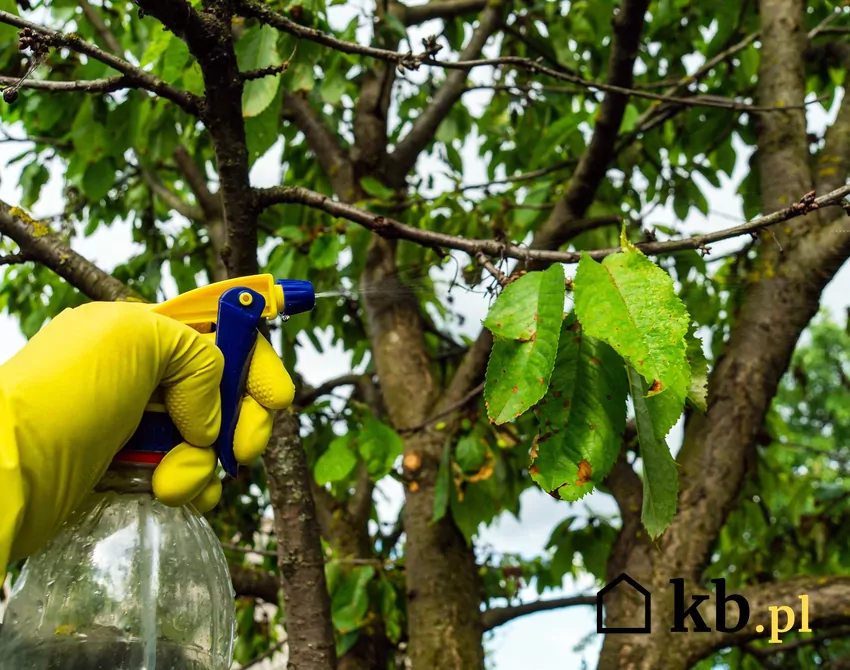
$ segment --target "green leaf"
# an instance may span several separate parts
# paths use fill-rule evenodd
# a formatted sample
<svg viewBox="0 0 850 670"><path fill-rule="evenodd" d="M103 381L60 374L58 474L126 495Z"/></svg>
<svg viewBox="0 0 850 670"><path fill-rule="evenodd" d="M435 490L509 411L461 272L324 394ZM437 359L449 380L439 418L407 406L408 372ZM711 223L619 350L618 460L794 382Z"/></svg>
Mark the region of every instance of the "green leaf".
<svg viewBox="0 0 850 670"><path fill-rule="evenodd" d="M174 37L173 32L166 30L155 30L153 38L149 43L142 57L140 64L143 68L159 60L165 52Z"/></svg>
<svg viewBox="0 0 850 670"><path fill-rule="evenodd" d="M349 435L336 437L317 461L314 470L315 479L320 486L328 483L343 480L349 476L357 462L356 456L349 448Z"/></svg>
<svg viewBox="0 0 850 670"><path fill-rule="evenodd" d="M534 481L548 492L556 492L561 499L575 501L587 494L607 476L620 450L626 417L626 400L628 385L621 359L610 346L584 332L574 316L570 315L564 324L549 392L536 410L540 426L534 461L530 470Z"/></svg>
<svg viewBox="0 0 850 670"><path fill-rule="evenodd" d="M357 438L359 454L365 463L370 476L374 479L379 479L389 473L397 458L403 453L403 441L395 430L373 417L369 416L364 419L362 428L359 433Z"/></svg>
<svg viewBox="0 0 850 670"><path fill-rule="evenodd" d="M487 445L485 440L477 436L470 435L463 438L458 442L455 453L455 461L463 472L477 472L485 460L487 453Z"/></svg>
<svg viewBox="0 0 850 670"><path fill-rule="evenodd" d="M374 575L375 569L371 566L360 566L352 569L332 596L332 619L335 629L341 633L348 633L359 628L363 623L369 607L367 585Z"/></svg>
<svg viewBox="0 0 850 670"><path fill-rule="evenodd" d="M447 510L452 489L451 464L451 442L447 441L444 448L436 483L432 523L436 523L445 516Z"/></svg>
<svg viewBox="0 0 850 670"><path fill-rule="evenodd" d="M278 30L264 24L248 30L235 46L240 69L243 72L265 68L271 66L279 66L283 62L277 50ZM276 94L280 85L280 75L274 75L252 80L245 84L242 101L243 116L247 118L258 116L270 105Z"/></svg>
<svg viewBox="0 0 850 670"><path fill-rule="evenodd" d="M535 405L545 393L548 387L555 359L563 314L564 288L562 267L556 264L544 272L529 273L507 287L494 306L484 323L496 336L488 364L485 383L485 400L490 420L498 424L514 419Z"/></svg>
<svg viewBox="0 0 850 670"><path fill-rule="evenodd" d="M246 141L250 165L266 154L279 138L280 123L282 103L282 96L279 92L273 100L261 114L245 119Z"/></svg>
<svg viewBox="0 0 850 670"><path fill-rule="evenodd" d="M335 232L318 237L313 243L310 248L309 257L312 265L317 268L322 269L335 267L340 253L340 246L339 237Z"/></svg>
<svg viewBox="0 0 850 670"><path fill-rule="evenodd" d="M29 209L39 200L42 188L49 180L49 171L38 157L22 169L19 183L22 189L22 198L21 202L24 208Z"/></svg>
<svg viewBox="0 0 850 670"><path fill-rule="evenodd" d="M404 23L393 14L389 12L385 13L383 18L388 27L399 37L404 40L407 37L406 30Z"/></svg>
<svg viewBox="0 0 850 670"><path fill-rule="evenodd" d="M649 393L653 395L663 391L677 379L687 367L685 337L691 321L686 308L675 292L672 278L643 254L625 238L625 228L620 240L624 251L607 256L601 264L583 253L575 279L575 312L585 332L608 343L629 363L635 367L650 384Z"/></svg>
<svg viewBox="0 0 850 670"><path fill-rule="evenodd" d="M360 180L360 184L366 193L376 198L383 200L389 200L394 196L395 192L390 188L382 184L380 181L373 177L366 177Z"/></svg>
<svg viewBox="0 0 850 670"><path fill-rule="evenodd" d="M0 24L0 44L13 43L17 41L17 30L15 27L5 24ZM0 0L0 10L7 12L16 16L20 16L18 9L16 0Z"/></svg>
<svg viewBox="0 0 850 670"><path fill-rule="evenodd" d="M115 169L111 159L101 159L87 168L83 180L83 188L88 199L94 202L98 201L107 195L113 184L116 176Z"/></svg>
<svg viewBox="0 0 850 670"><path fill-rule="evenodd" d="M563 312L564 298L564 274L562 265L556 264L542 272L530 272L508 285L502 292L492 307L483 323L495 336L522 341L531 341L536 337L540 324L551 324L552 320L560 330L560 319Z"/></svg>
<svg viewBox="0 0 850 670"><path fill-rule="evenodd" d="M687 376L682 374L671 387L659 395L647 397L647 383L632 366L628 366L628 376L632 398L634 403L638 437L643 465L643 498L642 521L647 531L653 539L657 538L669 525L676 512L678 491L678 474L677 467L666 442L666 436L681 416L686 392Z"/></svg>
<svg viewBox="0 0 850 670"><path fill-rule="evenodd" d="M687 398L694 406L703 412L707 411L708 373L708 363L703 348L701 339L695 335L693 326L689 331L686 339L687 345L687 358L690 370L690 379Z"/></svg>

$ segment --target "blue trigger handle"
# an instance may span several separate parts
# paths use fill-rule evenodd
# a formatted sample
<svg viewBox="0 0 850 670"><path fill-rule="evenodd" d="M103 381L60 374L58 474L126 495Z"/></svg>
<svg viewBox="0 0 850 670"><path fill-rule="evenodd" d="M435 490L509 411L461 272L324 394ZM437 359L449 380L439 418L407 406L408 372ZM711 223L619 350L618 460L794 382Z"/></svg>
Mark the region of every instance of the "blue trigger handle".
<svg viewBox="0 0 850 670"><path fill-rule="evenodd" d="M245 287L234 287L223 293L219 300L216 328L216 344L223 354L224 368L220 389L222 418L219 436L214 445L218 459L227 474L234 477L238 474L238 466L233 449L233 441L250 362L258 337L257 329L266 305L265 298L259 293ZM167 413L162 412L146 411L138 428L122 451L159 454L168 452L182 442L183 438Z"/></svg>

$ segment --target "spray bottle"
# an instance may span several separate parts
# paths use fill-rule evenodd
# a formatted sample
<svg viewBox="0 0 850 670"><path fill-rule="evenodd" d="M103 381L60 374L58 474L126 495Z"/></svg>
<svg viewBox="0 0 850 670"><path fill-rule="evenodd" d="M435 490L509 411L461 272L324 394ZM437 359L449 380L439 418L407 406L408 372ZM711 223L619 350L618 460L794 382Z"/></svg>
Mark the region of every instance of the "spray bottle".
<svg viewBox="0 0 850 670"><path fill-rule="evenodd" d="M44 549L27 561L13 589L0 632L0 670L226 670L231 664L235 629L234 596L227 564L218 539L205 519L190 506L169 509L152 496L152 471L165 454L183 440L163 407L151 401L135 434L120 452L92 494ZM214 332L225 362L221 385L222 415L221 431L214 448L226 475L236 476L238 468L233 452L233 439L248 368L262 319L311 311L315 303L314 287L307 281L276 280L270 275L258 275L220 282L193 290L152 309L204 332Z"/></svg>

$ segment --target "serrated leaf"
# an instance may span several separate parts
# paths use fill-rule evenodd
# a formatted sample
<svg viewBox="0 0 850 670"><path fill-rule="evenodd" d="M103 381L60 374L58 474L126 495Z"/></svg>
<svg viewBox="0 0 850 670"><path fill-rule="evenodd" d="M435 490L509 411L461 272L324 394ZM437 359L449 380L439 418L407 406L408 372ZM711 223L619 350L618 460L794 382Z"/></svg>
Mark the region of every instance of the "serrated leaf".
<svg viewBox="0 0 850 670"><path fill-rule="evenodd" d="M643 465L643 499L642 522L650 536L655 539L668 527L676 511L678 491L678 470L666 441L666 436L681 416L687 391L687 375L682 373L671 387L659 395L647 397L647 383L631 365L627 369L631 394L634 404L638 437Z"/></svg>
<svg viewBox="0 0 850 670"><path fill-rule="evenodd" d="M585 332L608 343L625 360L636 368L648 383L650 395L661 393L676 380L687 367L685 337L691 321L686 308L675 292L672 278L631 244L623 234L620 241L624 251L607 256L601 264L583 253L575 279L575 312Z"/></svg>
<svg viewBox="0 0 850 670"><path fill-rule="evenodd" d="M609 345L583 332L580 324L571 314L565 321L559 344L557 357L549 391L536 410L540 427L531 469L532 477L541 487L565 500L575 501L587 494L607 476L619 453L626 417L626 400L628 385L622 361Z"/></svg>
<svg viewBox="0 0 850 670"><path fill-rule="evenodd" d="M328 483L342 480L348 477L357 463L356 455L348 448L349 439L347 435L338 437L332 441L328 448L317 460L314 470L314 475L317 483L322 486Z"/></svg>
<svg viewBox="0 0 850 670"><path fill-rule="evenodd" d="M693 326L689 331L686 339L687 345L686 354L690 371L690 380L688 389L687 398L694 406L703 412L707 411L708 375L708 364L701 339L696 335Z"/></svg>
<svg viewBox="0 0 850 670"><path fill-rule="evenodd" d="M557 324L560 329L560 318L563 313L564 297L564 274L562 265L556 264L542 272L532 272L520 277L505 288L492 307L483 323L495 336L522 341L530 341L536 338L540 323L551 323L550 319L557 319Z"/></svg>
<svg viewBox="0 0 850 670"><path fill-rule="evenodd" d="M282 65L282 60L277 49L279 34L277 30L265 24L258 27L250 29L236 45L236 51L240 69L242 72ZM280 74L251 80L245 84L242 100L243 117L248 118L258 116L269 106L274 99L280 85Z"/></svg>

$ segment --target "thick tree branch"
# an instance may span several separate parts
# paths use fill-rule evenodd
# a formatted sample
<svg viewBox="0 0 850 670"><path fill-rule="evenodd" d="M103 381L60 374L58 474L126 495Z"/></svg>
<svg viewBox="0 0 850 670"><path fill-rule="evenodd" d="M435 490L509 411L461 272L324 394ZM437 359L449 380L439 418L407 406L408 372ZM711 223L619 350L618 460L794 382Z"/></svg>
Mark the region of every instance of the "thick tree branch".
<svg viewBox="0 0 850 670"><path fill-rule="evenodd" d="M444 82L437 91L428 105L416 119L407 135L401 139L394 151L388 157L389 166L387 172L396 182L398 186L403 185L403 179L413 167L421 152L433 139L437 129L463 94L468 74L468 70L458 70L449 73ZM461 61L467 61L477 58L488 40L501 24L503 8L499 1L488 5L481 15L480 20L469 42L461 54Z"/></svg>
<svg viewBox="0 0 850 670"><path fill-rule="evenodd" d="M212 193L208 186L206 177L183 146L179 145L174 152L175 161L180 172L195 197L203 215L203 222L209 235L211 251L211 266L210 270L213 281L222 281L228 278L227 268L224 262L223 255L226 243L226 233L221 200L218 194Z"/></svg>
<svg viewBox="0 0 850 670"><path fill-rule="evenodd" d="M304 134L308 145L315 155L334 190L341 198L349 200L354 198L354 182L352 165L347 153L340 144L339 139L330 129L321 117L312 107L306 98L284 91L283 102L283 118L292 123Z"/></svg>
<svg viewBox="0 0 850 670"><path fill-rule="evenodd" d="M269 572L242 566L230 565L229 568L234 590L236 596L258 598L272 604L277 605L279 601L280 582L276 576Z"/></svg>
<svg viewBox="0 0 850 670"><path fill-rule="evenodd" d="M433 19L449 20L467 14L478 13L487 7L487 0L437 0L422 5L401 7L400 18L405 25L410 26L417 25Z"/></svg>
<svg viewBox="0 0 850 670"><path fill-rule="evenodd" d="M596 605L596 595L583 595L546 600L540 600L530 603L489 609L482 612L482 628L486 632L517 618L535 613L576 606Z"/></svg>
<svg viewBox="0 0 850 670"><path fill-rule="evenodd" d="M341 386L356 385L362 382L364 378L369 379L372 375L367 375L351 373L330 380L314 388L307 388L298 393L296 400L299 407L305 407L311 404L320 397L330 393Z"/></svg>
<svg viewBox="0 0 850 670"><path fill-rule="evenodd" d="M182 199L175 193L165 186L155 174L143 168L142 173L142 177L149 189L167 205L171 209L191 221L202 221L204 218L204 212L198 207L193 206Z"/></svg>
<svg viewBox="0 0 850 670"><path fill-rule="evenodd" d="M746 652L760 658L766 658L773 655L793 651L801 647L810 646L815 645L827 640L850 637L850 627L846 626L828 630L823 633L806 637L800 638L777 645L764 647L757 647L751 644L745 644L744 648ZM828 670L834 670L834 666L830 665Z"/></svg>
<svg viewBox="0 0 850 670"><path fill-rule="evenodd" d="M231 26L232 18L227 3L217 7L217 11L198 12L184 0L138 0L139 6L159 20L170 30L184 39L191 53L196 57L201 68L206 92L206 101L201 111L201 118L210 134L217 162L227 241L223 253L230 276L254 274L258 271L256 251L258 237L255 211L251 198L247 149L242 110L243 84L232 42Z"/></svg>
<svg viewBox="0 0 850 670"><path fill-rule="evenodd" d="M690 658L694 660L704 657L713 650L729 646L739 646L751 640L768 637L771 631L769 607L780 605L787 606L793 609L798 626L801 619L802 605L801 595L808 595L809 627L814 630L850 623L850 577L806 576L779 582L771 582L737 590L749 603L750 617L746 627L737 633L724 633L716 630L714 597L701 608L707 625L712 628L712 632L687 636L684 641L688 648ZM727 608L727 622L737 621L737 605L730 602ZM778 650L787 644L775 645ZM755 629L762 625L761 632Z"/></svg>
<svg viewBox="0 0 850 670"><path fill-rule="evenodd" d="M565 195L557 204L551 215L534 237L532 247L536 249L558 249L571 235L571 222L582 217L594 199L596 191L606 172L614 151L616 140L628 99L624 94L610 92L598 110L593 136L569 182ZM627 88L632 85L634 64L643 30L644 18L648 5L648 0L625 0L613 21L613 39L605 83L611 86Z"/></svg>
<svg viewBox="0 0 850 670"><path fill-rule="evenodd" d="M540 248L529 248L490 239L470 239L416 228L379 214L366 211L305 188L282 186L256 190L258 206L264 208L279 204L303 204L323 211L335 217L343 218L363 226L387 239L406 239L430 248L459 250L474 256L480 252L489 256L514 258L522 261L576 263L581 259L581 253L553 251ZM757 232L774 225L825 207L839 206L850 191L850 184L818 197L808 194L792 205L744 224L719 231L677 240L641 243L635 246L647 255L657 255L692 249L707 250L707 245L719 241ZM619 251L620 247L586 252L593 258L598 260Z"/></svg>
<svg viewBox="0 0 850 670"><path fill-rule="evenodd" d="M334 635L330 617L330 601L325 579L324 562L316 517L316 509L310 491L312 476L308 469L300 440L298 414L291 409L276 413L271 441L264 456L272 505L274 510L278 558L283 588L288 633L290 640L290 666L307 670L333 670L336 665Z"/></svg>
<svg viewBox="0 0 850 670"><path fill-rule="evenodd" d="M4 11L0 11L0 23L20 28L30 28L35 32L48 38L50 46L61 46L90 57L111 67L124 75L132 83L176 104L188 113L197 116L200 110L201 99L193 94L176 88L120 58L104 51L74 35L66 35Z"/></svg>
<svg viewBox="0 0 850 670"><path fill-rule="evenodd" d="M21 82L17 77L0 76L0 83L6 87L15 86L21 88L61 93L68 92L101 93L108 93L129 88L143 88L139 83L124 75L115 75L110 77L91 80L60 81L27 79Z"/></svg>
<svg viewBox="0 0 850 670"><path fill-rule="evenodd" d="M206 177L184 147L180 144L174 152L174 157L179 170L193 194L199 206L207 218L221 217L222 212L221 199L210 191Z"/></svg>
<svg viewBox="0 0 850 670"><path fill-rule="evenodd" d="M8 236L19 246L21 254L29 260L42 264L55 272L84 294L93 300L108 301L133 297L132 291L120 281L109 275L73 250L52 233L47 225L31 218L22 209L0 202L0 234Z"/></svg>

